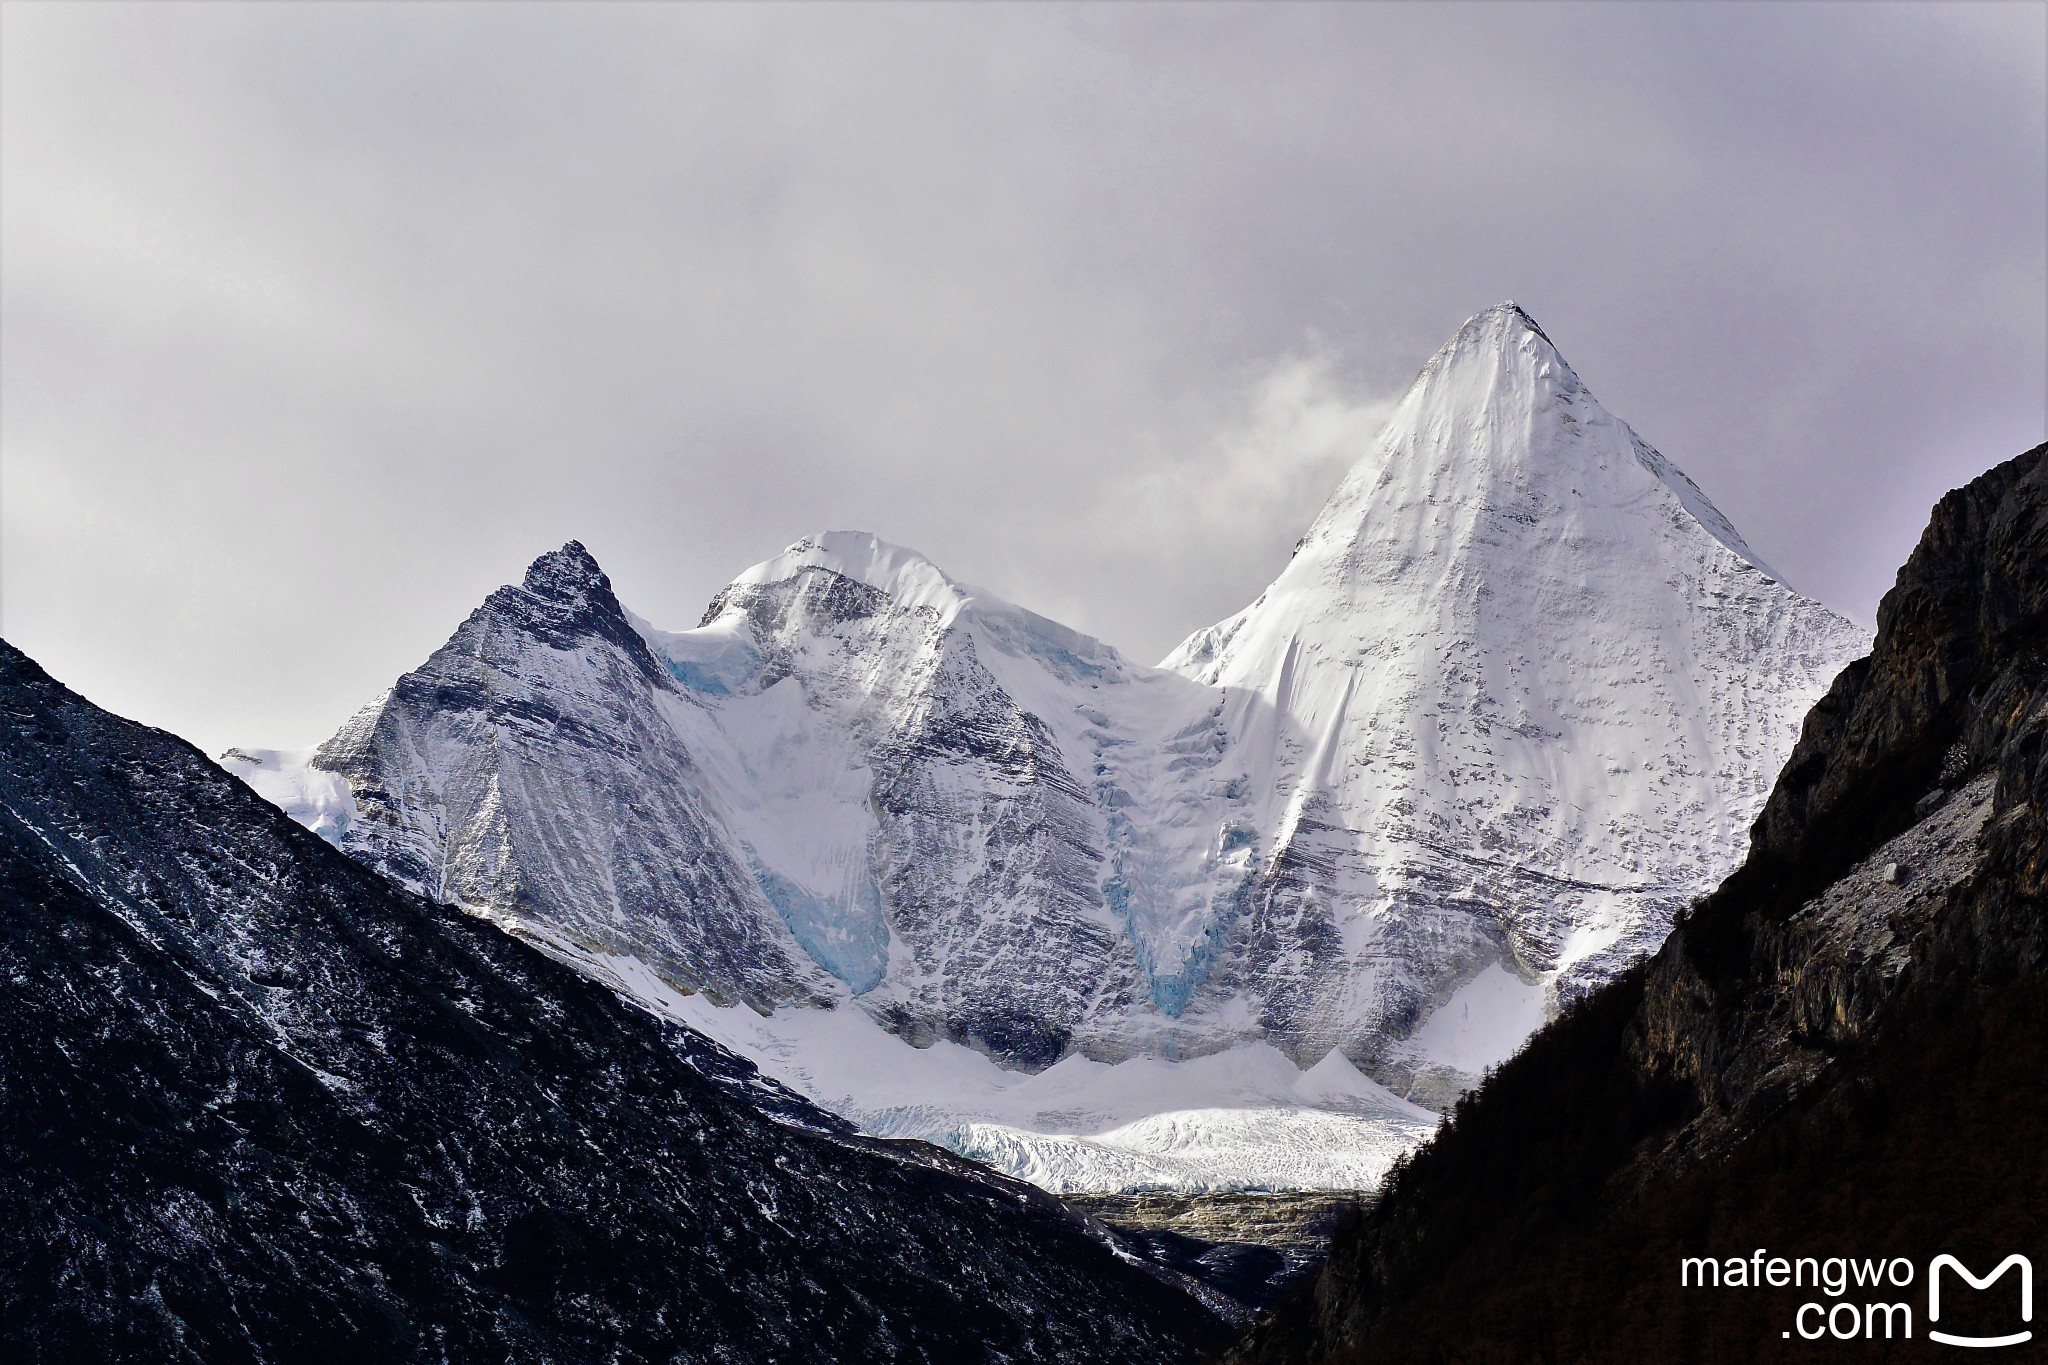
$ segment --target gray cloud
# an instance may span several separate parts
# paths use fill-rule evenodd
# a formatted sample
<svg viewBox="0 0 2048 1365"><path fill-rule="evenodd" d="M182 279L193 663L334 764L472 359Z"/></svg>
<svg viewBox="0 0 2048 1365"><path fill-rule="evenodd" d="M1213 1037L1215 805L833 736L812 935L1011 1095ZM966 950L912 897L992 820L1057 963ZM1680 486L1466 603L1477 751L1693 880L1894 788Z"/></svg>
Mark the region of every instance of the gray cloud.
<svg viewBox="0 0 2048 1365"><path fill-rule="evenodd" d="M1550 5L1258 7L14 6L5 8L0 85L0 629L89 696L203 742L310 742L433 646L482 594L570 535L590 543L635 609L665 625L691 624L718 585L806 532L852 526L922 549L945 568L1150 659L1263 587L1391 396L1467 313L1512 296L1538 316L1601 399L1689 471L1796 585L1866 620L1938 493L2043 436L2048 298L2048 23L2040 6Z"/></svg>

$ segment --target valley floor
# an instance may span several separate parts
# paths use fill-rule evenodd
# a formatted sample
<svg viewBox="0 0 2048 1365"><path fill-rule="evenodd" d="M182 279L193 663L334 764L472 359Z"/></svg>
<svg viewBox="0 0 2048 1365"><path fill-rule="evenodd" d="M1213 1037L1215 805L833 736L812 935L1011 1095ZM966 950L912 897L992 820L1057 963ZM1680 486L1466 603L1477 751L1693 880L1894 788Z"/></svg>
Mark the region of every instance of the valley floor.
<svg viewBox="0 0 2048 1365"><path fill-rule="evenodd" d="M1325 1258L1334 1229L1363 1209L1366 1197L1358 1192L1326 1191L1269 1193L1226 1191L1201 1193L1069 1194L1063 1200L1070 1206L1120 1230L1144 1245L1152 1260L1208 1284L1253 1311L1264 1311L1290 1286L1314 1273Z"/></svg>

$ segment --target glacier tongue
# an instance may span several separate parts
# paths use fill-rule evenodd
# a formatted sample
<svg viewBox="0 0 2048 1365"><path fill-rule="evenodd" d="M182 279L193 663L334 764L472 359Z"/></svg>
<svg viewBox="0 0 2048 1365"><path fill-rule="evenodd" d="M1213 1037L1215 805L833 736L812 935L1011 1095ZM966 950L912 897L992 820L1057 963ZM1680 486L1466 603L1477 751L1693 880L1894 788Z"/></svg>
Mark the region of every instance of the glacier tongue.
<svg viewBox="0 0 2048 1365"><path fill-rule="evenodd" d="M1691 481L1599 405L1528 316L1505 304L1475 317L1432 359L1274 582L1245 612L1193 635L1157 669L946 575L921 556L858 532L808 538L732 581L693 630L668 633L626 613L581 545L547 554L299 769L270 751L244 751L234 766L360 859L423 891L493 915L660 1010L707 1029L813 1097L881 1131L917 1132L1075 1189L1140 1178L1182 1187L1363 1180L1428 1126L1397 1094L1435 1107L1469 1084L1564 996L1618 971L1728 869L1806 710L1865 634L1781 583ZM1047 1086L1076 1066L1141 1106L1018 1107L1038 1090L974 1068ZM1350 1071L1359 1085L1314 1094L1245 1081L1247 1058ZM873 1044L853 1053L818 1043L852 1029Z"/></svg>

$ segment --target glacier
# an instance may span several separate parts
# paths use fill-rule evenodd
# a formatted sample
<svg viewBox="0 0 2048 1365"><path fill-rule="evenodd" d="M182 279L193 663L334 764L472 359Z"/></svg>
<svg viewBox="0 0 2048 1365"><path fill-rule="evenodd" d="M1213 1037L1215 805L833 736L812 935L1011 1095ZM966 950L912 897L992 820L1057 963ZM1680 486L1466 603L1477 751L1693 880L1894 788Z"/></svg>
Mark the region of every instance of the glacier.
<svg viewBox="0 0 2048 1365"><path fill-rule="evenodd" d="M1157 668L950 576L918 554L857 531L811 536L732 580L691 630L665 631L627 611L589 551L572 542L487 599L443 647L309 755L234 749L222 761L297 818L396 881L499 922L877 1133L928 1137L1053 1189L1361 1188L1559 1005L1645 954L1685 905L1730 870L1808 706L1867 644L1867 632L1787 587L1689 478L1600 405L1527 313L1506 303L1475 316L1430 360L1268 589L1241 613L1192 635Z"/></svg>

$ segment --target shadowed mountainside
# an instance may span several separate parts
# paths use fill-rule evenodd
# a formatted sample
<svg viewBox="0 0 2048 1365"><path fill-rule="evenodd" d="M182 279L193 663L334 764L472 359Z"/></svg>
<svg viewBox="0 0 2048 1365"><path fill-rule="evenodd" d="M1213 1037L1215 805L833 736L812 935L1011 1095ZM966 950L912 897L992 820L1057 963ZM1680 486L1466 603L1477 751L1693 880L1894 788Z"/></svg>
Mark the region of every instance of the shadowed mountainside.
<svg viewBox="0 0 2048 1365"><path fill-rule="evenodd" d="M99 711L0 641L0 1227L0 1355L11 1361L382 1361L1185 1360L1216 1341L1221 1325L1177 1280L1140 1270L1094 1225L1030 1187L991 1176L931 1148L862 1139L699 1037L660 1024L492 925L401 891L300 828L182 741Z"/></svg>

